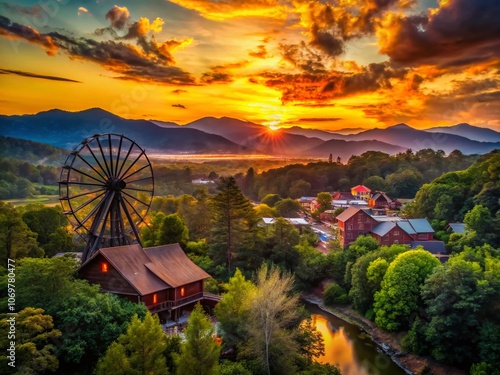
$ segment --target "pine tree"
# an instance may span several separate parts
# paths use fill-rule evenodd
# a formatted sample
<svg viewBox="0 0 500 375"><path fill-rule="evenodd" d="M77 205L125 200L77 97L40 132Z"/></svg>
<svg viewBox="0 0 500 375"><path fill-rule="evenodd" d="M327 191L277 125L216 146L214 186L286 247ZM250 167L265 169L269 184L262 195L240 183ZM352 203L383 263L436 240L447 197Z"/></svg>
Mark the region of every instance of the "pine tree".
<svg viewBox="0 0 500 375"><path fill-rule="evenodd" d="M218 367L220 351L220 347L215 341L213 335L215 330L213 325L203 311L201 305L198 303L192 312L189 318L187 327L185 331L186 342L182 345L180 355L176 357L177 375L213 375L218 374Z"/></svg>
<svg viewBox="0 0 500 375"><path fill-rule="evenodd" d="M230 272L233 265L233 257L239 258L240 263L247 257L252 258L251 253L254 247L256 235L258 218L249 200L243 196L233 177L221 177L218 186L218 193L213 198L211 202L211 207L213 211L212 221L211 242L210 252L216 264L225 264Z"/></svg>
<svg viewBox="0 0 500 375"><path fill-rule="evenodd" d="M162 330L157 315L153 316L148 313L142 322L135 314L125 333L121 335L107 350L105 356L100 359L96 369L96 375L112 374L117 375L164 374L168 374L164 352L167 346L165 335Z"/></svg>

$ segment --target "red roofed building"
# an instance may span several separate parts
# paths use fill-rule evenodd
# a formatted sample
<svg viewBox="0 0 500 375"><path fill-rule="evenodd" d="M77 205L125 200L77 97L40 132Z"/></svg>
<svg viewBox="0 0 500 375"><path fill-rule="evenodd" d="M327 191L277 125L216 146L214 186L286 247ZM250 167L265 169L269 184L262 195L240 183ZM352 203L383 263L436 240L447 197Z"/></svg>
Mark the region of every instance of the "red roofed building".
<svg viewBox="0 0 500 375"><path fill-rule="evenodd" d="M195 303L199 301L214 305L218 297L204 293L204 280L211 276L190 260L178 244L172 244L149 248L143 248L138 244L99 249L79 270L80 275L90 282L99 284L103 291L112 293L138 303L144 303L152 313L161 313L164 317L176 320L180 317L182 308L190 310Z"/></svg>
<svg viewBox="0 0 500 375"><path fill-rule="evenodd" d="M355 241L360 235L368 234L378 223L373 217L364 210L351 206L337 216L338 233L338 237L342 245L344 246Z"/></svg>
<svg viewBox="0 0 500 375"><path fill-rule="evenodd" d="M367 187L363 185L358 185L356 186L351 188L351 194L357 198L357 199L361 199L366 201L367 203L370 199L370 196L371 190Z"/></svg>
<svg viewBox="0 0 500 375"><path fill-rule="evenodd" d="M409 219L405 220L399 217L392 217L385 215L380 215L379 211L371 209L351 206L339 215L337 216L338 238L342 246L348 245L353 242L361 235L369 234L376 239L379 244L384 245L390 245L396 243L405 244L409 244L413 241L432 241L434 238L434 231L427 219Z"/></svg>

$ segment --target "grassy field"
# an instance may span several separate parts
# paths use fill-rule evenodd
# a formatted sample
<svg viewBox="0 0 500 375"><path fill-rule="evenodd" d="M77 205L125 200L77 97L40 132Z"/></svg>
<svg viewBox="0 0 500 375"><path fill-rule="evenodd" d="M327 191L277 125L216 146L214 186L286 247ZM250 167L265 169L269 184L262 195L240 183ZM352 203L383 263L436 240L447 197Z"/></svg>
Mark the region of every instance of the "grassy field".
<svg viewBox="0 0 500 375"><path fill-rule="evenodd" d="M15 199L3 200L4 202L9 203L16 207L21 206L32 203L41 203L47 206L54 206L59 204L59 196L57 195L39 195L31 198Z"/></svg>

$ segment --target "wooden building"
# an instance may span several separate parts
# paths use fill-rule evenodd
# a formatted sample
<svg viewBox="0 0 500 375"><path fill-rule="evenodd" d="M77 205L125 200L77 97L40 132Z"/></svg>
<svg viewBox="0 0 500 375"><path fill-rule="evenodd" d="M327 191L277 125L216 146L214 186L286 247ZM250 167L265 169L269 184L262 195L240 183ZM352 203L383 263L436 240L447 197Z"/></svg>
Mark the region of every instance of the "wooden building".
<svg viewBox="0 0 500 375"><path fill-rule="evenodd" d="M204 280L211 276L190 260L178 244L172 244L149 248L142 248L139 244L125 245L99 249L79 270L80 275L91 283L99 284L102 290L112 293L138 303L144 303L152 313L159 313L161 318L177 320L183 309L190 310L197 301L215 304L217 298L204 292Z"/></svg>

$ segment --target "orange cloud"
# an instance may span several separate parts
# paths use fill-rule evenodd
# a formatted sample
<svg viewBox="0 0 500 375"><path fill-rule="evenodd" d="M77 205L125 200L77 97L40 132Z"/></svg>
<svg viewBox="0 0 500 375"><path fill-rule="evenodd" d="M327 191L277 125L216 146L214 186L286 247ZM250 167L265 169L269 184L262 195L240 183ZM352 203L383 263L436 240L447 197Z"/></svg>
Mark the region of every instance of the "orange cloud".
<svg viewBox="0 0 500 375"><path fill-rule="evenodd" d="M194 78L187 72L178 67L173 66L174 60L170 51L180 46L183 42L171 41L157 44L156 39L147 40L143 35L137 39L138 46L117 41L110 40L102 42L83 37L76 38L55 32L48 34L42 34L30 27L11 22L8 18L0 16L0 35L15 39L24 39L32 43L42 45L49 55L54 55L55 51L60 50L68 54L71 58L91 61L98 64L111 71L119 74L118 78L146 82L188 85L196 84ZM112 24L125 28L120 21L126 18L118 15L111 20ZM121 9L121 14L126 14L125 10Z"/></svg>
<svg viewBox="0 0 500 375"><path fill-rule="evenodd" d="M50 35L41 34L35 29L29 26L23 25L13 22L6 17L0 16L0 35L6 37L10 39L22 39L26 40L31 43L40 45L45 49L46 53L50 56L54 56L56 51L59 49L58 45Z"/></svg>
<svg viewBox="0 0 500 375"><path fill-rule="evenodd" d="M278 0L191 0L169 0L185 8L194 10L198 12L205 18L217 21L222 21L228 19L239 17L268 17L278 19L285 19L288 11L287 5Z"/></svg>

